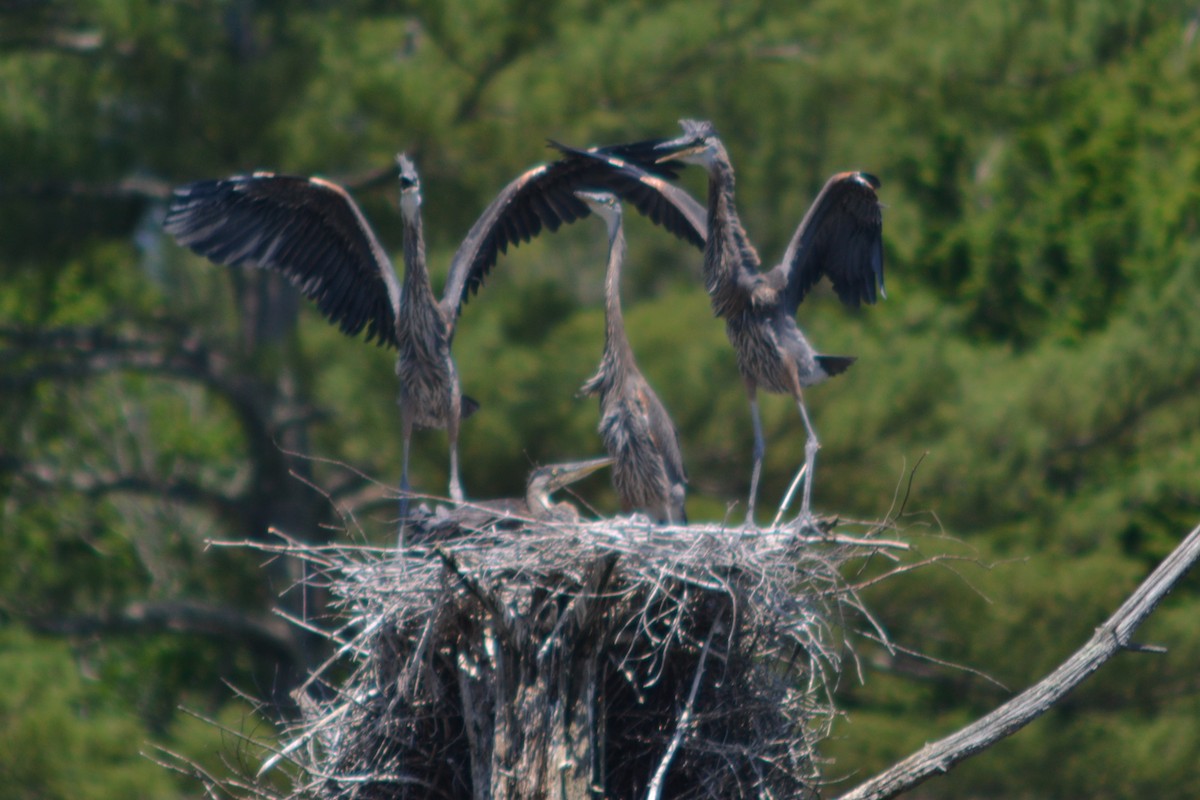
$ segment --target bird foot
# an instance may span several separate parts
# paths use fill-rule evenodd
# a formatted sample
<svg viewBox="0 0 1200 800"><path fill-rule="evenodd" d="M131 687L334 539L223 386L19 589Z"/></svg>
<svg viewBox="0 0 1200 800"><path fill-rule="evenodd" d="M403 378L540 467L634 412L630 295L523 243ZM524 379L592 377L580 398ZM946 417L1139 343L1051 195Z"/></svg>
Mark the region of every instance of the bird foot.
<svg viewBox="0 0 1200 800"><path fill-rule="evenodd" d="M819 524L817 518L812 514L811 509L805 508L793 519L792 525L798 533L820 533Z"/></svg>
<svg viewBox="0 0 1200 800"><path fill-rule="evenodd" d="M827 517L814 515L810 512L806 515L802 513L792 520L789 525L796 535L810 540L819 539L831 539L834 529L838 526L840 519L837 515Z"/></svg>

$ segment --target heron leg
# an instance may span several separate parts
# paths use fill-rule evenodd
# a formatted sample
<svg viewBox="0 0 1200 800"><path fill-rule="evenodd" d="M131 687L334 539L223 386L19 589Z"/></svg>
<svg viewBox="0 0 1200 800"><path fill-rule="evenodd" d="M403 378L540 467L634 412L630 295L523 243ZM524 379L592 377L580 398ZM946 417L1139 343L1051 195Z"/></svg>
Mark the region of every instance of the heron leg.
<svg viewBox="0 0 1200 800"><path fill-rule="evenodd" d="M747 385L754 435L753 465L746 521L747 526L753 526L757 492L765 453L765 443L756 395L756 388L751 385Z"/></svg>
<svg viewBox="0 0 1200 800"><path fill-rule="evenodd" d="M402 473L400 487L400 515L398 539L398 548L403 549L405 545L405 532L408 520L409 506L410 485L408 476L410 447L413 424L406 413L402 421L403 434Z"/></svg>
<svg viewBox="0 0 1200 800"><path fill-rule="evenodd" d="M461 419L460 410L457 406L452 412L448 421L447 428L449 441L450 475L449 491L451 500L457 504L461 504L465 501L459 472L458 457L458 442L459 424Z"/></svg>
<svg viewBox="0 0 1200 800"><path fill-rule="evenodd" d="M797 405L807 432L807 439L805 449L805 465L804 488L802 496L802 502L799 519L806 524L812 521L811 506L811 495L816 455L820 445L806 409L802 394L797 392Z"/></svg>

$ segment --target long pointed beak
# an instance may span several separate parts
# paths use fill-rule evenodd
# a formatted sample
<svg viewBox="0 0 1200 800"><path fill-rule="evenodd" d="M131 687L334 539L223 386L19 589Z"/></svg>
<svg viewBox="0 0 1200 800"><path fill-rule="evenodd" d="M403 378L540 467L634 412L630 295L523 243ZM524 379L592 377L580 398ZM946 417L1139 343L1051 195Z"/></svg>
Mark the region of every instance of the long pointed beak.
<svg viewBox="0 0 1200 800"><path fill-rule="evenodd" d="M561 488L581 480L596 471L613 463L613 458L607 456L593 459L559 465L560 471L553 482L556 488Z"/></svg>
<svg viewBox="0 0 1200 800"><path fill-rule="evenodd" d="M689 156L703 151L704 145L698 145L680 149L662 156L656 159L655 163L661 163L669 161L680 160Z"/></svg>
<svg viewBox="0 0 1200 800"><path fill-rule="evenodd" d="M699 142L693 137L682 137L661 143L655 147L655 151L665 151L664 155L658 157L654 163L662 163L666 161L678 160L703 150L705 146L703 142Z"/></svg>
<svg viewBox="0 0 1200 800"><path fill-rule="evenodd" d="M610 200L613 196L611 192L596 191L588 190L576 190L573 194L581 200L591 203L602 204Z"/></svg>

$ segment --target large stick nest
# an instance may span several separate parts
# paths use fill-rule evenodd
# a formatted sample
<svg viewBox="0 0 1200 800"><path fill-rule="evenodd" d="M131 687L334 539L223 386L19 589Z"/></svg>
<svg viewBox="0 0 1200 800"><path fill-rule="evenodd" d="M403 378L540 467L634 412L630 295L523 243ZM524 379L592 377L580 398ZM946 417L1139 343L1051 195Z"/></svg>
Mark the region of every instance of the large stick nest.
<svg viewBox="0 0 1200 800"><path fill-rule="evenodd" d="M740 530L711 526L656 528L633 518L590 523L529 523L516 529L457 530L453 536L410 544L403 552L350 548L290 551L315 564L347 620L332 636L341 648L304 688L305 720L283 751L303 769L307 791L326 798L679 798L814 797L818 774L813 746L827 733L833 713L828 694L841 669L843 613L858 602L839 577L840 565L875 548L872 542L789 528Z"/></svg>

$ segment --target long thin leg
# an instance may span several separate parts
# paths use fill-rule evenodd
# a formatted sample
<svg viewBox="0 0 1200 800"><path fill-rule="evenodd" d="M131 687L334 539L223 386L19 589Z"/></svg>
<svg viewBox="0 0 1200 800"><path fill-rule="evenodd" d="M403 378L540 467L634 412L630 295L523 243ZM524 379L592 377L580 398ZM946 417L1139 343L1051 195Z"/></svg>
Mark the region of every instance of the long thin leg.
<svg viewBox="0 0 1200 800"><path fill-rule="evenodd" d="M447 427L449 441L450 473L450 480L449 489L451 500L458 505L464 502L464 496L459 471L457 447L458 441L459 426L461 418L461 403L457 403L455 407L451 412Z"/></svg>
<svg viewBox="0 0 1200 800"><path fill-rule="evenodd" d="M771 524L772 528L777 527L790 506L796 491L807 474L807 464L801 466L788 488L780 505L776 515Z"/></svg>
<svg viewBox="0 0 1200 800"><path fill-rule="evenodd" d="M401 550L405 547L405 532L408 520L410 485L408 476L410 447L413 424L405 413L402 420L403 438L402 473L400 488L400 516L398 540L398 545Z"/></svg>
<svg viewBox="0 0 1200 800"><path fill-rule="evenodd" d="M807 523L812 520L811 509L811 495L816 455L820 445L806 410L802 394L798 391L796 396L798 408L807 432L807 440L805 450L805 473L800 519Z"/></svg>
<svg viewBox="0 0 1200 800"><path fill-rule="evenodd" d="M747 388L754 432L753 466L746 521L747 526L753 526L757 492L765 453L765 441L763 436L762 425L756 395L756 387L748 383Z"/></svg>

